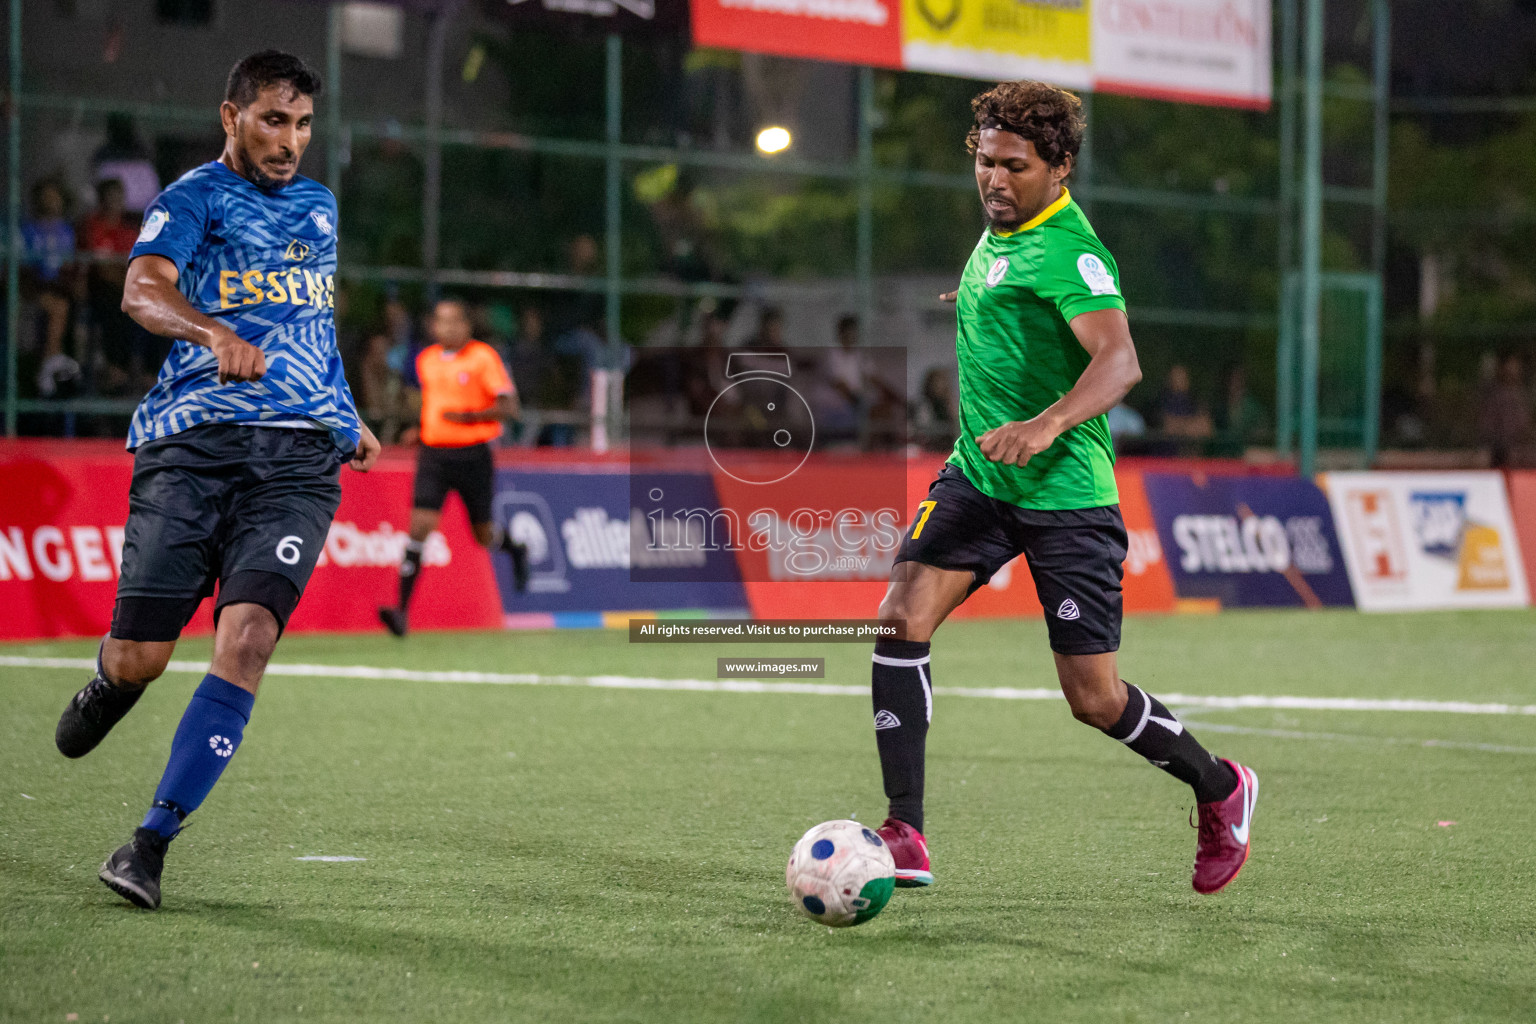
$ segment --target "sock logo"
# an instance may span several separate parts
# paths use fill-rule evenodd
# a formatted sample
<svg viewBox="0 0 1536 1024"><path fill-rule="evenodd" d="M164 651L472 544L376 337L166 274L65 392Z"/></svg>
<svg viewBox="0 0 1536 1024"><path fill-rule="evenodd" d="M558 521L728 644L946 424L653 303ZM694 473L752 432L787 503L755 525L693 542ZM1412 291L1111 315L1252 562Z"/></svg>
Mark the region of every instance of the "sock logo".
<svg viewBox="0 0 1536 1024"><path fill-rule="evenodd" d="M900 727L901 723L898 717L893 713L887 710L881 710L876 713L874 721L876 731Z"/></svg>
<svg viewBox="0 0 1536 1024"><path fill-rule="evenodd" d="M209 738L209 746L215 754L223 759L231 757L235 749L233 740L224 736L215 734Z"/></svg>
<svg viewBox="0 0 1536 1024"><path fill-rule="evenodd" d="M1060 619L1070 621L1079 619L1081 614L1079 608L1072 599L1068 598L1059 607L1057 614Z"/></svg>
<svg viewBox="0 0 1536 1024"><path fill-rule="evenodd" d="M1182 734L1184 727L1178 720L1171 718L1164 718L1149 714L1148 721L1156 723L1173 733L1176 736Z"/></svg>

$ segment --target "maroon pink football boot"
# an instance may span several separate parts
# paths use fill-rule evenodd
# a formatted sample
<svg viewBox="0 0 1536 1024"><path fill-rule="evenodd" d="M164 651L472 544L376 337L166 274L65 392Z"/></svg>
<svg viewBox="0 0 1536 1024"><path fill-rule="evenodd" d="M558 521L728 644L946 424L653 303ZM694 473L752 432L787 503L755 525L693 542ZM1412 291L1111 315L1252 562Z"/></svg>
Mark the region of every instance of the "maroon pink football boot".
<svg viewBox="0 0 1536 1024"><path fill-rule="evenodd" d="M899 887L923 887L932 885L934 881L925 839L922 833L906 822L893 818L887 818L882 826L876 830L887 845L895 862L895 885Z"/></svg>
<svg viewBox="0 0 1536 1024"><path fill-rule="evenodd" d="M1213 894L1220 891L1236 878L1246 862L1251 848L1249 831L1259 788L1257 776L1251 769L1223 758L1238 776L1239 784L1232 794L1224 800L1198 805L1198 843L1192 880L1193 888L1199 894Z"/></svg>

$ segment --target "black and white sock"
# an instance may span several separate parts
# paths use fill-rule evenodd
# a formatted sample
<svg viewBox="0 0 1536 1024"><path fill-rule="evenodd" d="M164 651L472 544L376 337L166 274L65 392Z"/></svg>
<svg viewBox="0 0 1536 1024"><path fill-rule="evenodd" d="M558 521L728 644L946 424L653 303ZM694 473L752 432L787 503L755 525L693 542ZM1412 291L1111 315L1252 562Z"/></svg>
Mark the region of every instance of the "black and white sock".
<svg viewBox="0 0 1536 1024"><path fill-rule="evenodd" d="M405 552L399 571L399 609L403 612L407 610L416 581L420 573L424 548L424 541L407 540Z"/></svg>
<svg viewBox="0 0 1536 1024"><path fill-rule="evenodd" d="M880 639L873 654L872 687L875 731L890 816L906 822L921 832L923 825L923 803L925 744L932 713L932 693L930 671L930 643Z"/></svg>
<svg viewBox="0 0 1536 1024"><path fill-rule="evenodd" d="M1238 782L1237 776L1229 766L1209 753L1162 703L1136 686L1126 683L1128 698L1125 711L1115 725L1105 731L1153 764L1190 785L1195 791L1197 802L1206 803L1222 800L1231 795Z"/></svg>

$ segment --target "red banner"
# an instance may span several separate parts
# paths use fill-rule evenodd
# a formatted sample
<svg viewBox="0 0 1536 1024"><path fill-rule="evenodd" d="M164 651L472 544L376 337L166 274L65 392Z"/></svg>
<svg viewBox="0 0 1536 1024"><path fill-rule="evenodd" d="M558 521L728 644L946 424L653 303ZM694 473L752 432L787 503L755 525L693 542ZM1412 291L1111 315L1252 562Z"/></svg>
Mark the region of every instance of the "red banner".
<svg viewBox="0 0 1536 1024"><path fill-rule="evenodd" d="M853 64L898 68L902 67L902 42L900 26L900 0L691 0L693 39L697 46L740 50Z"/></svg>
<svg viewBox="0 0 1536 1024"><path fill-rule="evenodd" d="M1523 556L1524 566L1528 582L1528 590L1533 602L1536 602L1536 471L1512 471L1506 474L1509 501L1517 539Z"/></svg>
<svg viewBox="0 0 1536 1024"><path fill-rule="evenodd" d="M14 442L0 445L0 618L0 639L103 635L111 625L133 460L115 443ZM342 469L343 499L322 557L290 626L300 631L369 631L378 629L377 606L394 603L410 505L412 463L406 458L384 460L367 476ZM503 618L488 557L477 547L456 498L451 501L440 532L429 540L424 560L426 568L411 606L413 627L434 629L496 628ZM211 602L205 602L187 630L190 635L212 631Z"/></svg>

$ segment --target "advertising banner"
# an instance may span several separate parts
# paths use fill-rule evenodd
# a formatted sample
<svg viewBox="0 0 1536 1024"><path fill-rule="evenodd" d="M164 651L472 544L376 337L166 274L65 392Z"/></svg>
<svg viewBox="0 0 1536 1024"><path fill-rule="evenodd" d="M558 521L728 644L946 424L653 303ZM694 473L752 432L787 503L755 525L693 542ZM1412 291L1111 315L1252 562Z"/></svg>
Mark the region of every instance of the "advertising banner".
<svg viewBox="0 0 1536 1024"><path fill-rule="evenodd" d="M694 44L700 46L899 69L902 59L899 0L691 0L691 14Z"/></svg>
<svg viewBox="0 0 1536 1024"><path fill-rule="evenodd" d="M1268 108L1272 88L1270 0L1092 0L1093 71L1098 90L1194 103Z"/></svg>
<svg viewBox="0 0 1536 1024"><path fill-rule="evenodd" d="M1000 80L1034 78L1073 88L1092 88L1093 78L1089 0L902 0L902 56L905 69Z"/></svg>
<svg viewBox="0 0 1536 1024"><path fill-rule="evenodd" d="M1359 606L1368 611L1526 606L1529 591L1502 475L1496 472L1378 473L1326 473L1324 479Z"/></svg>
<svg viewBox="0 0 1536 1024"><path fill-rule="evenodd" d="M1193 103L1268 108L1271 94L1271 0L692 0L693 41L700 46L947 74L986 80L1036 78L1074 89L1089 89Z"/></svg>
<svg viewBox="0 0 1536 1024"><path fill-rule="evenodd" d="M110 627L127 514L132 458L114 444L21 443L0 449L0 639L104 635ZM324 550L289 629L300 631L366 631L379 628L375 609L397 598L398 568L407 536L413 466L405 459L389 459L365 475L342 469L343 497ZM451 498L440 531L428 538L423 574L411 609L415 628L482 628L500 625L502 616L488 556L476 546L457 498ZM211 602L205 602L186 630L189 636L212 631Z"/></svg>
<svg viewBox="0 0 1536 1024"><path fill-rule="evenodd" d="M1528 594L1536 595L1536 471L1512 471L1506 474L1509 501L1526 574Z"/></svg>
<svg viewBox="0 0 1536 1024"><path fill-rule="evenodd" d="M1326 496L1312 481L1293 477L1206 477L1148 473L1144 483L1179 598L1215 599L1223 606L1350 606L1354 599Z"/></svg>
<svg viewBox="0 0 1536 1024"><path fill-rule="evenodd" d="M748 605L734 557L728 549L710 549L692 534L686 540L667 533L671 520L651 519L630 504L630 478L627 472L587 472L501 468L492 513L505 524L514 538L528 546L530 575L527 590L519 594L512 585L510 561L496 559L497 585L509 624L531 624L518 618L542 613L642 611L685 608L744 613ZM719 501L707 474L673 473L653 476L652 483L674 501L702 509L715 509ZM647 576L664 576L666 582L654 582Z"/></svg>

